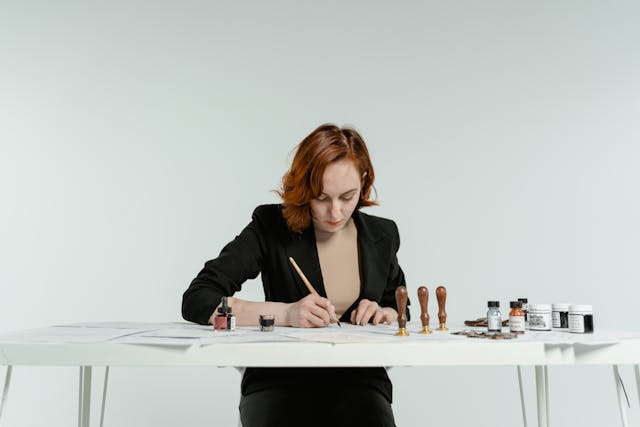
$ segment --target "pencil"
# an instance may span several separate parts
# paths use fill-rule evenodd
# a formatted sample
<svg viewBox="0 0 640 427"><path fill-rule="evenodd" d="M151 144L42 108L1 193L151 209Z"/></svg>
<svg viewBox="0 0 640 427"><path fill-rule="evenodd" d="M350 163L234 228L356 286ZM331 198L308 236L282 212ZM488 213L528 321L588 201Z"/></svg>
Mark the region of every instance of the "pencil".
<svg viewBox="0 0 640 427"><path fill-rule="evenodd" d="M313 287L302 271L297 264L293 258L294 257L289 257L289 260L304 283L307 287L310 293L315 295L319 295L318 293ZM340 320L336 318L331 320L334 321L341 327L341 325L339 321Z"/></svg>

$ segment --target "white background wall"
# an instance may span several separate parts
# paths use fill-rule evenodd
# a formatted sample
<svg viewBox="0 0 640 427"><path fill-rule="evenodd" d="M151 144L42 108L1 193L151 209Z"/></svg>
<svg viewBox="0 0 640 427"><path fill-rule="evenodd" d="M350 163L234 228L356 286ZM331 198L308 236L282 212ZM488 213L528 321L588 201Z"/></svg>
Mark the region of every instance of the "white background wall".
<svg viewBox="0 0 640 427"><path fill-rule="evenodd" d="M0 7L0 332L66 322L114 320L179 321L181 294L197 271L246 225L256 204L278 201L274 194L295 145L321 122L355 125L368 142L376 169L380 206L366 211L397 220L403 240L399 255L412 295L420 284L448 286L449 324L484 315L487 299L509 300L526 295L533 302L593 303L597 327L636 329L639 272L640 92L640 4L632 1L604 1L306 2L127 1L99 2L4 1ZM182 369L124 368L111 370L106 426L236 425L240 381L234 369ZM399 426L448 425L518 425L519 409L515 369L399 368L390 371L395 387L395 415ZM6 415L8 426L67 426L76 423L77 369L16 367ZM619 422L610 367L551 368L552 424L574 426L610 426ZM640 422L637 397L628 366L624 372L632 405L631 422ZM535 422L533 368L526 369L530 422ZM245 285L244 298L262 298L259 280ZM93 384L97 404L100 382Z"/></svg>

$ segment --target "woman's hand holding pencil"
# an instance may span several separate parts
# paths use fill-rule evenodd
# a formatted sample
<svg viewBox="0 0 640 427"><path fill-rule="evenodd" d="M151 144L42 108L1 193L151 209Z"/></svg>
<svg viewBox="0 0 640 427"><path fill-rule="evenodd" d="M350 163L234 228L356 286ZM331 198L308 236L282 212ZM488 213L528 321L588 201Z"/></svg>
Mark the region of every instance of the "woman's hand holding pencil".
<svg viewBox="0 0 640 427"><path fill-rule="evenodd" d="M341 326L339 321L335 312L335 308L327 298L321 297L313 287L293 258L291 256L289 260L302 280L308 288L310 295L293 304L289 311L289 322L292 326L307 327L314 327L325 326L331 323L336 323Z"/></svg>

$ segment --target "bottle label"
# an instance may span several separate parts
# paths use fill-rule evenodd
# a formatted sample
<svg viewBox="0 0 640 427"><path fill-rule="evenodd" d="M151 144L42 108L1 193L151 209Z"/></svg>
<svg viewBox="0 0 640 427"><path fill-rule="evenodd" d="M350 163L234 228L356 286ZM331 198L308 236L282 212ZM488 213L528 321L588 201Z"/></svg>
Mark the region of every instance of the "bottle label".
<svg viewBox="0 0 640 427"><path fill-rule="evenodd" d="M569 326L570 332L575 333L585 333L585 327L584 316L580 314L569 314Z"/></svg>
<svg viewBox="0 0 640 427"><path fill-rule="evenodd" d="M534 330L551 330L551 313L529 313L529 329Z"/></svg>
<svg viewBox="0 0 640 427"><path fill-rule="evenodd" d="M558 311L553 311L552 314L552 326L555 328L560 328L560 312Z"/></svg>
<svg viewBox="0 0 640 427"><path fill-rule="evenodd" d="M488 331L493 332L500 332L502 328L501 316L489 316L488 319Z"/></svg>
<svg viewBox="0 0 640 427"><path fill-rule="evenodd" d="M233 315L232 315L228 317L228 325L227 329L230 330L235 330L236 326L236 317Z"/></svg>
<svg viewBox="0 0 640 427"><path fill-rule="evenodd" d="M510 316L509 319L509 327L511 332L516 332L516 333L525 331L525 321L524 316Z"/></svg>

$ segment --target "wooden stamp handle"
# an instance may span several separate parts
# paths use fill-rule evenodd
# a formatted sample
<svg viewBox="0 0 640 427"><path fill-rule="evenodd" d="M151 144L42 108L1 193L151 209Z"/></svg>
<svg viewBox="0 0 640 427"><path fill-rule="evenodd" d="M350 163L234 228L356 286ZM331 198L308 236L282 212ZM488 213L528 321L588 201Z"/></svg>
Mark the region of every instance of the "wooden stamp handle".
<svg viewBox="0 0 640 427"><path fill-rule="evenodd" d="M420 319L423 327L428 326L429 324L430 317L428 313L428 289L424 286L420 286L417 291L418 295L419 303L420 303L421 311Z"/></svg>
<svg viewBox="0 0 640 427"><path fill-rule="evenodd" d="M441 325L445 324L446 322L447 315L445 307L446 303L447 292L445 286L439 286L436 290L436 295L438 303L439 309L438 314L438 318Z"/></svg>
<svg viewBox="0 0 640 427"><path fill-rule="evenodd" d="M398 309L398 326L402 329L406 328L407 318L406 311L408 299L407 291L405 286L398 286L395 292L396 301Z"/></svg>

